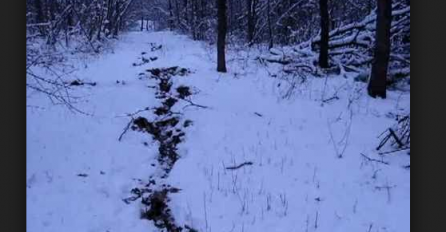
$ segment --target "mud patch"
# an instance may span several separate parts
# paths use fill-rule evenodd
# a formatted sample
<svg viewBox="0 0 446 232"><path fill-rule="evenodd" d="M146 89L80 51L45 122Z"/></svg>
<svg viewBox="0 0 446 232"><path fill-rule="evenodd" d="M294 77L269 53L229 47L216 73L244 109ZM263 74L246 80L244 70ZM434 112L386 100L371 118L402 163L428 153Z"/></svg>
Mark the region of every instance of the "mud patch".
<svg viewBox="0 0 446 232"><path fill-rule="evenodd" d="M165 229L170 232L176 232L187 231L192 232L197 231L187 226L183 227L177 226L169 208L167 204L170 200L168 196L169 193L175 193L180 190L173 188L167 188L160 191L153 192L149 197L142 199L142 203L146 206L146 209L141 212L141 218L150 220L154 221L154 225L158 228Z"/></svg>
<svg viewBox="0 0 446 232"><path fill-rule="evenodd" d="M143 56L139 58L138 62L134 62L132 65L136 67L137 66L141 66L148 63L153 62L159 59L155 56L147 58Z"/></svg>
<svg viewBox="0 0 446 232"><path fill-rule="evenodd" d="M155 43L149 43L150 47L151 45L151 50L152 52L162 49L162 45L159 45Z"/></svg>
<svg viewBox="0 0 446 232"><path fill-rule="evenodd" d="M182 128L192 126L192 120L184 120L180 117L181 113L176 113L172 112L172 108L182 99L191 96L190 88L186 86L181 86L173 90L173 84L171 80L172 76L184 76L190 73L189 69L176 67L148 69L146 77L154 79L158 82L154 87L157 91L156 98L161 99L161 106L157 107L153 109L153 114L157 116L156 119L151 121L144 117L140 116L132 120L131 127L132 130L150 134L153 140L157 142L158 146L158 165L152 164L160 170L157 177L150 177L148 183L131 190L132 196L123 200L128 204L133 201L140 199L143 206L141 214L141 218L153 221L155 225L163 231L172 232L188 231L193 232L198 231L186 225L182 226L177 225L171 213L168 203L170 201L169 194L175 194L181 190L171 186L163 184L159 185L163 180L167 178L175 163L180 157L177 147L184 139L186 135ZM139 73L140 79L143 75Z"/></svg>
<svg viewBox="0 0 446 232"><path fill-rule="evenodd" d="M193 94L190 92L190 88L187 86L182 86L184 85L180 86L176 89L176 90L178 94L178 97L182 99L184 99L189 96Z"/></svg>
<svg viewBox="0 0 446 232"><path fill-rule="evenodd" d="M77 80L74 80L70 82L66 82L66 84L68 84L70 86L81 86L85 85L96 86L97 83L95 82L85 82L79 79L75 79Z"/></svg>
<svg viewBox="0 0 446 232"><path fill-rule="evenodd" d="M181 68L177 66L172 66L174 67L162 68L157 68L145 70L152 75L150 77L158 79L168 79L173 76L185 76L191 73L191 71L190 70L185 68Z"/></svg>

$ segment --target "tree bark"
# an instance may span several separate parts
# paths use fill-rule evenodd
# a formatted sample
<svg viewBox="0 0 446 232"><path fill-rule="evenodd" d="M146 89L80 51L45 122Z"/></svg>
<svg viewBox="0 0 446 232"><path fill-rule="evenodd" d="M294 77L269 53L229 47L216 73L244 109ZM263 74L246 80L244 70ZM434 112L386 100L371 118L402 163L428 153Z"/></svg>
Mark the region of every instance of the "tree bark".
<svg viewBox="0 0 446 232"><path fill-rule="evenodd" d="M248 15L247 22L247 38L249 46L251 46L253 43L255 27L255 0L247 0Z"/></svg>
<svg viewBox="0 0 446 232"><path fill-rule="evenodd" d="M225 55L225 45L226 41L227 25L226 4L226 0L217 0L217 8L218 22L218 26L217 31L218 29L217 48L217 71L220 72L227 72L226 66Z"/></svg>
<svg viewBox="0 0 446 232"><path fill-rule="evenodd" d="M269 48L270 50L273 46L273 34L271 22L271 13L270 0L267 0L267 20L268 26L269 42Z"/></svg>
<svg viewBox="0 0 446 232"><path fill-rule="evenodd" d="M174 18L173 14L173 10L171 0L168 1L168 5L169 17L168 22L170 30L173 31L174 29L174 22L173 18Z"/></svg>
<svg viewBox="0 0 446 232"><path fill-rule="evenodd" d="M120 4L120 0L118 0L117 2L116 0L115 10L116 16L114 21L114 25L113 36L118 36L120 24L120 19L121 21L120 16L121 12L120 9L121 5Z"/></svg>
<svg viewBox="0 0 446 232"><path fill-rule="evenodd" d="M141 20L141 25L140 30L143 31L144 27L144 17L142 17Z"/></svg>
<svg viewBox="0 0 446 232"><path fill-rule="evenodd" d="M390 39L391 17L392 5L391 0L377 0L377 15L376 34L374 54L374 59L372 65L371 75L370 80L368 86L368 93L371 97L376 98L377 96L382 98L386 98L386 86L388 65L389 61L390 49Z"/></svg>
<svg viewBox="0 0 446 232"><path fill-rule="evenodd" d="M322 68L328 68L329 64L328 65L328 60L329 38L329 22L330 24L328 9L328 0L319 0L320 7L321 27L321 40L320 47L319 62L319 66Z"/></svg>
<svg viewBox="0 0 446 232"><path fill-rule="evenodd" d="M44 8L43 4L42 4L41 0L35 0L35 5L37 13L37 23L45 23L46 20L43 8ZM40 26L38 27L41 34L46 35L46 30L44 26Z"/></svg>

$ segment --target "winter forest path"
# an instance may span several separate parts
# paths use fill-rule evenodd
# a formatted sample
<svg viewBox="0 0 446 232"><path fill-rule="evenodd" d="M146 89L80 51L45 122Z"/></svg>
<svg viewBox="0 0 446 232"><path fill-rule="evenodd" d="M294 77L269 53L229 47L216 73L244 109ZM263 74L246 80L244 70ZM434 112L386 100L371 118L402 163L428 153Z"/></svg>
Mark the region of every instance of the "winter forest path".
<svg viewBox="0 0 446 232"><path fill-rule="evenodd" d="M410 161L409 157L401 154L384 158L390 165L365 160L360 153L376 158L377 136L394 122L385 115L399 110L399 105L409 105L409 97L391 93L387 101L371 101L361 96L354 98L358 101L347 109L347 102L353 91L340 88L346 84L345 78L334 78L328 83L335 89L343 89L339 100L322 106L316 96L321 96L324 80L315 80L305 87L311 90L291 100L280 98L276 80L269 77L264 67L254 60L248 52L232 51L228 53L228 74L220 74L215 71L216 64L214 51L202 43L168 32L147 33L131 32L121 38L112 52L85 64L76 63L80 68L75 74L79 79L96 82L96 86L83 86L76 90L82 101L77 106L94 116L87 116L69 113L64 107L53 106L42 96L28 94L28 104L40 107L27 109L27 232L86 231L91 232L158 231L151 221L140 219L140 200L125 204L122 200L130 196L130 190L147 182L150 176L160 174L157 162L159 147L149 134L128 130L118 142L119 137L131 119L127 114L159 106L162 100L156 98L155 81L143 77L147 69L173 67L186 68L192 72L184 76L172 77L173 87L189 86L193 95L188 99L207 108L192 106L185 101L172 107L172 112L181 112L181 118L192 120L192 126L184 128L185 138L177 145L178 160L163 183L179 188L180 192L170 194L171 200L168 204L178 225L189 225L201 231L370 231L410 231L410 171L401 168ZM155 115L142 111L134 115L154 119ZM236 169L229 169L245 162L253 162ZM340 152L344 158L337 158Z"/></svg>

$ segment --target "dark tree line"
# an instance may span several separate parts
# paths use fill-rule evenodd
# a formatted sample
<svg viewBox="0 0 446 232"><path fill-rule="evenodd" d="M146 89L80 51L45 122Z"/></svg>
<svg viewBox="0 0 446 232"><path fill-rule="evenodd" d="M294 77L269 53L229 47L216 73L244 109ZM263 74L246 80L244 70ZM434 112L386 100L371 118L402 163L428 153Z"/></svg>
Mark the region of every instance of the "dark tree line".
<svg viewBox="0 0 446 232"><path fill-rule="evenodd" d="M92 52L99 53L107 40L118 36L121 30L125 30L131 26L131 10L134 0L26 0L26 72L27 76L26 83L27 89L45 94L53 103L66 105L70 111L84 113L73 105L77 98L71 94L70 82L64 79L73 69L64 63L67 52L61 52L61 48L71 53L80 52Z"/></svg>
<svg viewBox="0 0 446 232"><path fill-rule="evenodd" d="M291 45L305 41L317 35L320 28L320 20L319 1L315 0L226 0L228 35L232 41L244 42L250 45L266 42L278 45ZM152 6L152 10L146 14L151 15L161 15L165 17L158 17L146 16L156 19L159 29L167 29L177 30L190 35L193 39L215 41L217 18L217 0L136 0ZM370 13L376 5L376 0L331 0L326 2L331 16L329 23L331 28L360 20Z"/></svg>
<svg viewBox="0 0 446 232"><path fill-rule="evenodd" d="M38 38L45 38L48 45L53 45L59 41L64 41L68 45L72 36L81 36L90 42L95 41L100 41L105 38L116 37L122 29L127 29L129 21L126 18L133 0L27 0L27 13L26 17L27 29L27 39Z"/></svg>
<svg viewBox="0 0 446 232"><path fill-rule="evenodd" d="M318 66L325 69L330 68L334 65L333 55L337 56L342 55L342 60L349 56L348 65L341 65L341 69L352 71L364 70L366 66L370 71L370 80L368 89L371 96L385 97L386 84L388 80L388 67L391 66L392 76L401 75L405 76L409 75L408 67L410 54L410 1L404 0L299 0L227 0L225 4L226 14L225 18L226 30L222 30L222 18L220 9L222 2L218 0L209 1L199 0L172 0L164 1L158 0L153 2L158 8L163 9L166 20L157 20L160 29L167 28L191 35L193 39L198 40L217 41L217 50L222 51L223 31L227 31L228 43L244 43L250 46L257 44L268 44L269 48L280 46L304 45L307 41L311 41L313 51L318 53ZM409 6L409 13L405 12L402 16L396 15L392 25L392 7L397 12L402 10L405 6ZM222 70L221 60L224 55L218 54L218 69Z"/></svg>
<svg viewBox="0 0 446 232"><path fill-rule="evenodd" d="M50 46L62 41L69 45L71 38L84 38L84 45L97 52L102 40L118 36L121 31L134 27L149 31L149 26L156 30L173 30L190 35L193 40L202 40L217 44L218 56L218 71L226 70L224 63L224 51L226 43L246 44L248 46L265 45L270 48L273 56L266 60L282 63L286 65L301 63L297 65L314 72L313 56L317 56L317 67L328 70L335 66L342 71L350 71L359 72L366 69L370 70L371 76L368 90L371 96L385 97L385 90L389 75L393 77L410 75L410 0L251 0L77 0L27 0L27 41L43 37ZM278 55L272 47L292 46L297 53L276 60ZM311 51L304 50L311 45Z"/></svg>

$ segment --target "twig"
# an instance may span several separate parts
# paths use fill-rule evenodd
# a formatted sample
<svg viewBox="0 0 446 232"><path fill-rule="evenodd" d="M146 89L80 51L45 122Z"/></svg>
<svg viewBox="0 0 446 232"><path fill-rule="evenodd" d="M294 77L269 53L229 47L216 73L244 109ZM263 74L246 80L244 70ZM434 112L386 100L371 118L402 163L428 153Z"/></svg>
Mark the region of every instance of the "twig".
<svg viewBox="0 0 446 232"><path fill-rule="evenodd" d="M390 138L392 136L389 134L387 134L381 142L376 149L376 150L380 150L387 142ZM381 135L385 133L385 131L381 134Z"/></svg>
<svg viewBox="0 0 446 232"><path fill-rule="evenodd" d="M360 153L363 157L369 161L381 163L387 165L389 165L389 163L384 161L379 160L371 158L362 153Z"/></svg>
<svg viewBox="0 0 446 232"><path fill-rule="evenodd" d="M390 189L396 187L396 185L390 186L389 187L388 181L385 186L376 186L375 189L379 190L386 189L387 193L388 201L389 204L391 200L391 196Z"/></svg>
<svg viewBox="0 0 446 232"><path fill-rule="evenodd" d="M225 169L231 170L235 170L240 168L246 165L253 165L253 163L251 162L245 162L241 164L236 166L228 167Z"/></svg>
<svg viewBox="0 0 446 232"><path fill-rule="evenodd" d="M333 96L333 97L326 99L321 102L326 103L333 100L339 100L339 97L337 96Z"/></svg>
<svg viewBox="0 0 446 232"><path fill-rule="evenodd" d="M314 226L316 230L318 227L318 210L316 213L315 221L315 225Z"/></svg>
<svg viewBox="0 0 446 232"><path fill-rule="evenodd" d="M123 131L120 135L118 139L118 141L122 141L121 140L123 136L128 130L129 129L131 124L132 124L134 120L133 117L132 118L127 125Z"/></svg>
<svg viewBox="0 0 446 232"><path fill-rule="evenodd" d="M263 117L263 115L259 113L255 112L254 113L254 114L260 117Z"/></svg>
<svg viewBox="0 0 446 232"><path fill-rule="evenodd" d="M371 223L369 227L368 232L371 232L373 225L373 223Z"/></svg>
<svg viewBox="0 0 446 232"><path fill-rule="evenodd" d="M330 138L333 144L334 148L335 151L337 156L339 157L340 156L338 150L336 143L334 139L334 138L331 128L330 124L327 120L328 129L329 129Z"/></svg>
<svg viewBox="0 0 446 232"><path fill-rule="evenodd" d="M138 110L133 113L130 113L126 115L132 117L133 117L133 116L145 111L148 111L153 110L151 108L147 107L146 108Z"/></svg>
<svg viewBox="0 0 446 232"><path fill-rule="evenodd" d="M206 109L210 107L207 106L196 104L190 100L186 99L178 98L189 103L191 104L189 105L185 105L187 106L183 107L183 109L189 106L195 106L197 107Z"/></svg>
<svg viewBox="0 0 446 232"><path fill-rule="evenodd" d="M405 146L403 144L395 133L390 127L389 130L389 131L392 136L398 144L400 148Z"/></svg>
<svg viewBox="0 0 446 232"><path fill-rule="evenodd" d="M411 148L409 147L405 147L403 148L394 150L386 152L380 152L379 155L382 155L394 153L399 151L408 150Z"/></svg>
<svg viewBox="0 0 446 232"><path fill-rule="evenodd" d="M307 215L306 222L306 232L308 232L309 220L309 215Z"/></svg>
<svg viewBox="0 0 446 232"><path fill-rule="evenodd" d="M205 220L206 232L207 232L209 227L208 225L207 214L206 199L206 195L207 194L203 193L203 198L204 208Z"/></svg>

